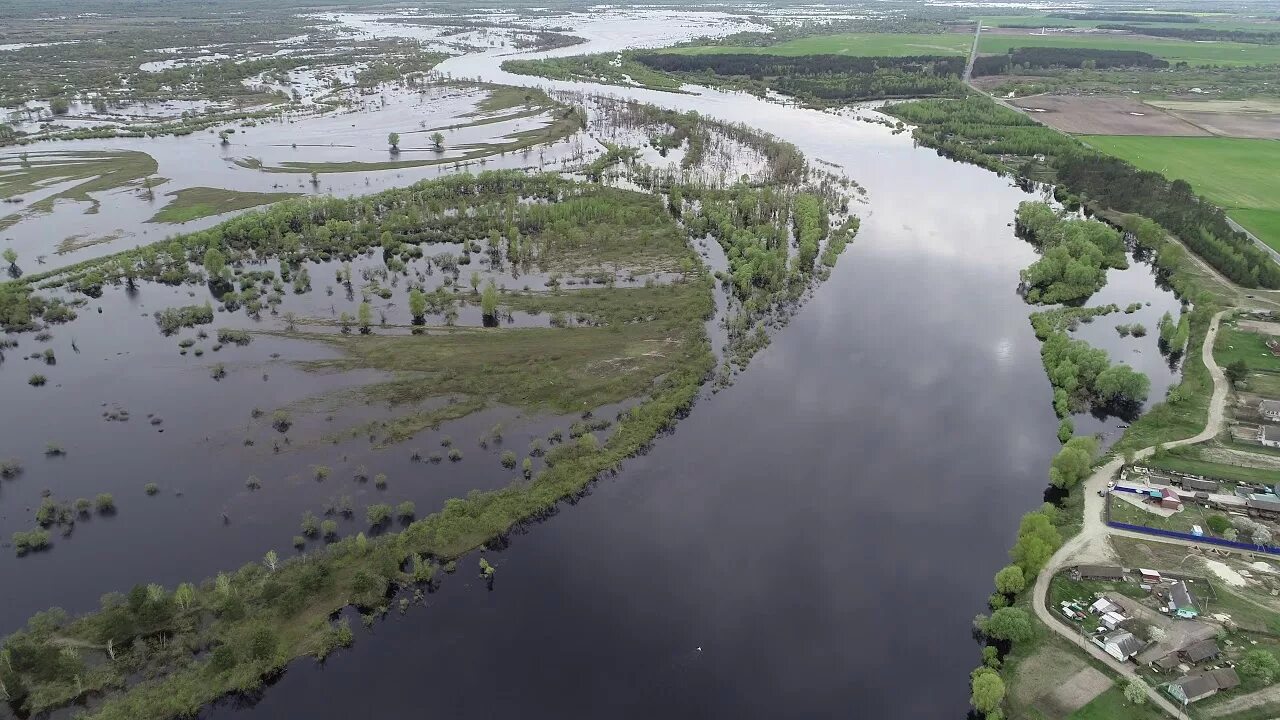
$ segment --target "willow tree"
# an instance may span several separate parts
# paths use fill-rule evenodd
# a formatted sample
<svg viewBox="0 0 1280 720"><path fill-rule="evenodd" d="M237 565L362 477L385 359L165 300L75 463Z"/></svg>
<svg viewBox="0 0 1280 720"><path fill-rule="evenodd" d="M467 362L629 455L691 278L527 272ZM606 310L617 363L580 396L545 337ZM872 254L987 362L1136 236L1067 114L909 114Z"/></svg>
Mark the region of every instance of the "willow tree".
<svg viewBox="0 0 1280 720"><path fill-rule="evenodd" d="M498 304L498 292L496 286L492 280L486 286L482 294L481 303L483 315L487 318L496 319L497 308Z"/></svg>

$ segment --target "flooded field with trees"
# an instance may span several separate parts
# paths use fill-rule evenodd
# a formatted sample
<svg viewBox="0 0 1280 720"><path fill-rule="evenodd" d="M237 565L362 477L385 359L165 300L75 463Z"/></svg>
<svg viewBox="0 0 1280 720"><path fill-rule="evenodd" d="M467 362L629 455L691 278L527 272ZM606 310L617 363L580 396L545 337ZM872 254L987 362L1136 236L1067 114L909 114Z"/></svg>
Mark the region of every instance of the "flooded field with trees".
<svg viewBox="0 0 1280 720"><path fill-rule="evenodd" d="M884 74L832 90L825 67L740 61L759 80L723 83L699 55L629 55L623 60L678 73L676 87L654 87L609 65L611 54L761 30L761 17L717 8L388 12L355 6L331 12L263 10L280 24L269 32L237 20L116 19L118 36L93 52L96 73L69 60L97 31L69 17L58 36L0 34L0 56L22 60L0 87L8 119L0 136L0 272L0 391L7 421L0 447L0 616L6 633L0 717L342 717L422 711L469 718L502 714L561 716L813 716L861 708L868 716L957 717L966 711L973 613L983 610L1021 515L1042 503L1050 461L1074 435L1106 445L1180 380L1184 307L1146 245L1088 215L1049 185L1016 181L919 145L907 129L929 119L855 100L961 93L962 61L839 64L838 72ZM605 58L603 76L584 74L578 57ZM800 68L786 99L768 85ZM911 692L923 668L934 689ZM182 42L158 44L176 25Z"/></svg>

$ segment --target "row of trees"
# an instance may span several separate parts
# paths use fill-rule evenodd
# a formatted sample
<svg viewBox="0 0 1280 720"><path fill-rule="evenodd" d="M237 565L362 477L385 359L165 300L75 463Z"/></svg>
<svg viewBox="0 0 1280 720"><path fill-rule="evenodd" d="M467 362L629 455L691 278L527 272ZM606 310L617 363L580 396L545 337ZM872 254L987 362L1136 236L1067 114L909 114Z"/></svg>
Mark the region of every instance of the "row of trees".
<svg viewBox="0 0 1280 720"><path fill-rule="evenodd" d="M975 618L974 629L989 641L983 649L983 665L971 672L971 705L977 713L988 720L1003 720L1001 707L1007 690L999 672L1002 665L1000 649L995 643L1008 647L1031 640L1036 632L1030 615L1024 608L1014 606L1015 601L1030 586L1047 561L1062 544L1062 538L1056 526L1057 512L1053 505L1046 503L1039 509L1025 514L1020 523L1017 540L1010 552L1011 564L998 571L994 578L994 591L989 600L991 616L980 615Z"/></svg>
<svg viewBox="0 0 1280 720"><path fill-rule="evenodd" d="M965 59L957 56L863 57L840 55L789 56L743 53L705 54L689 55L666 53L638 54L635 60L657 70L712 80L731 79L731 83L758 92L774 90L811 102L846 102L855 100L934 95L963 96L963 87L959 78L964 69Z"/></svg>
<svg viewBox="0 0 1280 720"><path fill-rule="evenodd" d="M1230 228L1224 211L1197 195L1185 180L1169 180L1157 172L1139 170L1124 160L1081 149L1058 156L1054 164L1060 183L1097 206L1146 216L1176 236L1193 251L1234 282L1249 287L1280 288L1280 269L1265 252L1255 247L1246 235Z"/></svg>
<svg viewBox="0 0 1280 720"><path fill-rule="evenodd" d="M1065 68L1103 69L1128 68L1162 69L1170 67L1168 62L1145 52L1136 51L1083 48L1033 47L1012 48L1006 55L981 56L974 61L973 76L1005 74L1015 67L1024 70Z"/></svg>
<svg viewBox="0 0 1280 720"><path fill-rule="evenodd" d="M1098 29L1117 30L1158 37L1169 37L1198 42L1234 42L1264 44L1280 44L1280 31L1268 30L1250 30L1190 27L1141 26L1126 24L1100 24Z"/></svg>

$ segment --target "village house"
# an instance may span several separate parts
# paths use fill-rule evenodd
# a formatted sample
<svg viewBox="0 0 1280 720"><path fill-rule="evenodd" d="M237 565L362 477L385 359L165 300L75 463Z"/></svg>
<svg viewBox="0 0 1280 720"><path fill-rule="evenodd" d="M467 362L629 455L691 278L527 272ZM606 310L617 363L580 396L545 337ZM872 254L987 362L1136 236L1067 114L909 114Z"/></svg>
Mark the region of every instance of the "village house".
<svg viewBox="0 0 1280 720"><path fill-rule="evenodd" d="M1258 408L1259 413L1265 418L1272 420L1280 420L1280 401L1267 399L1260 402Z"/></svg>
<svg viewBox="0 0 1280 720"><path fill-rule="evenodd" d="M1189 619L1198 616L1199 610L1184 581L1178 581L1170 588L1168 606L1169 611L1179 617Z"/></svg>
<svg viewBox="0 0 1280 720"><path fill-rule="evenodd" d="M1120 662L1126 661L1143 649L1144 643L1127 630L1115 630L1099 639L1095 638L1094 642L1100 645L1104 651Z"/></svg>
<svg viewBox="0 0 1280 720"><path fill-rule="evenodd" d="M1160 504L1162 508L1174 510L1182 510L1182 500L1176 491L1169 487L1165 487L1160 490Z"/></svg>
<svg viewBox="0 0 1280 720"><path fill-rule="evenodd" d="M1280 447L1280 426L1269 424L1265 424L1260 427L1258 439L1262 445L1270 447Z"/></svg>
<svg viewBox="0 0 1280 720"><path fill-rule="evenodd" d="M1171 682L1166 687L1167 692L1177 701L1185 706L1211 696L1222 690L1234 688L1241 683L1235 670L1230 668L1222 668L1187 675Z"/></svg>

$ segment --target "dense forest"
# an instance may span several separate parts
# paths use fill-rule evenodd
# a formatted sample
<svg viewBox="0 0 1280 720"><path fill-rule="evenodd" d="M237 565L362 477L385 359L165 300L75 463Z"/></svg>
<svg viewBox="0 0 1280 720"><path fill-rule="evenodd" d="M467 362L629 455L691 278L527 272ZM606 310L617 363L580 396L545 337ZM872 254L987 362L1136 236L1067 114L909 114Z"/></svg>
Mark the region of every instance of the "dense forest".
<svg viewBox="0 0 1280 720"><path fill-rule="evenodd" d="M693 76L711 76L713 82L737 85L756 92L774 90L806 101L823 103L859 100L929 95L958 96L964 92L959 78L966 62L962 57L932 56L904 57L853 57L838 55L818 55L794 57L757 54L720 54L688 55L664 53L647 53L635 56L635 60L654 70Z"/></svg>
<svg viewBox="0 0 1280 720"><path fill-rule="evenodd" d="M970 96L960 100L926 100L884 106L884 112L917 126L913 134L917 141L934 148L944 156L978 165L998 172L1010 169L1007 156L1029 157L1067 152L1079 146L1077 142L1051 129L1037 123L1022 113L1007 109L979 96Z"/></svg>
<svg viewBox="0 0 1280 720"><path fill-rule="evenodd" d="M1040 125L1023 114L997 105L985 97L971 96L959 101L925 100L884 106L885 112L917 126L913 133L916 140L936 149L942 155L998 171L1027 175L1029 167L1043 168L1052 174L1062 200L1069 206L1085 205L1144 215L1154 220L1232 281L1248 287L1280 288L1280 268L1242 233L1232 230L1222 209L1196 195L1189 184L1181 180L1170 181L1159 173L1141 170L1122 160L1093 151L1071 138Z"/></svg>
<svg viewBox="0 0 1280 720"><path fill-rule="evenodd" d="M1046 17L1079 20L1095 20L1119 22L1153 22L1176 23L1199 23L1199 18L1194 15L1178 13L1117 12L1100 12L1053 12L1047 13Z"/></svg>
<svg viewBox="0 0 1280 720"><path fill-rule="evenodd" d="M1002 74L1014 69L1023 70L1065 68L1096 69L1137 68L1162 69L1170 67L1168 62L1144 52L1079 48L1021 47L1012 49L1007 55L981 56L974 61L973 76Z"/></svg>
<svg viewBox="0 0 1280 720"><path fill-rule="evenodd" d="M1151 36L1176 38L1192 41L1221 41L1264 44L1280 44L1280 32L1274 31L1235 30L1198 27L1153 27L1124 24L1101 24L1099 29L1124 31Z"/></svg>

